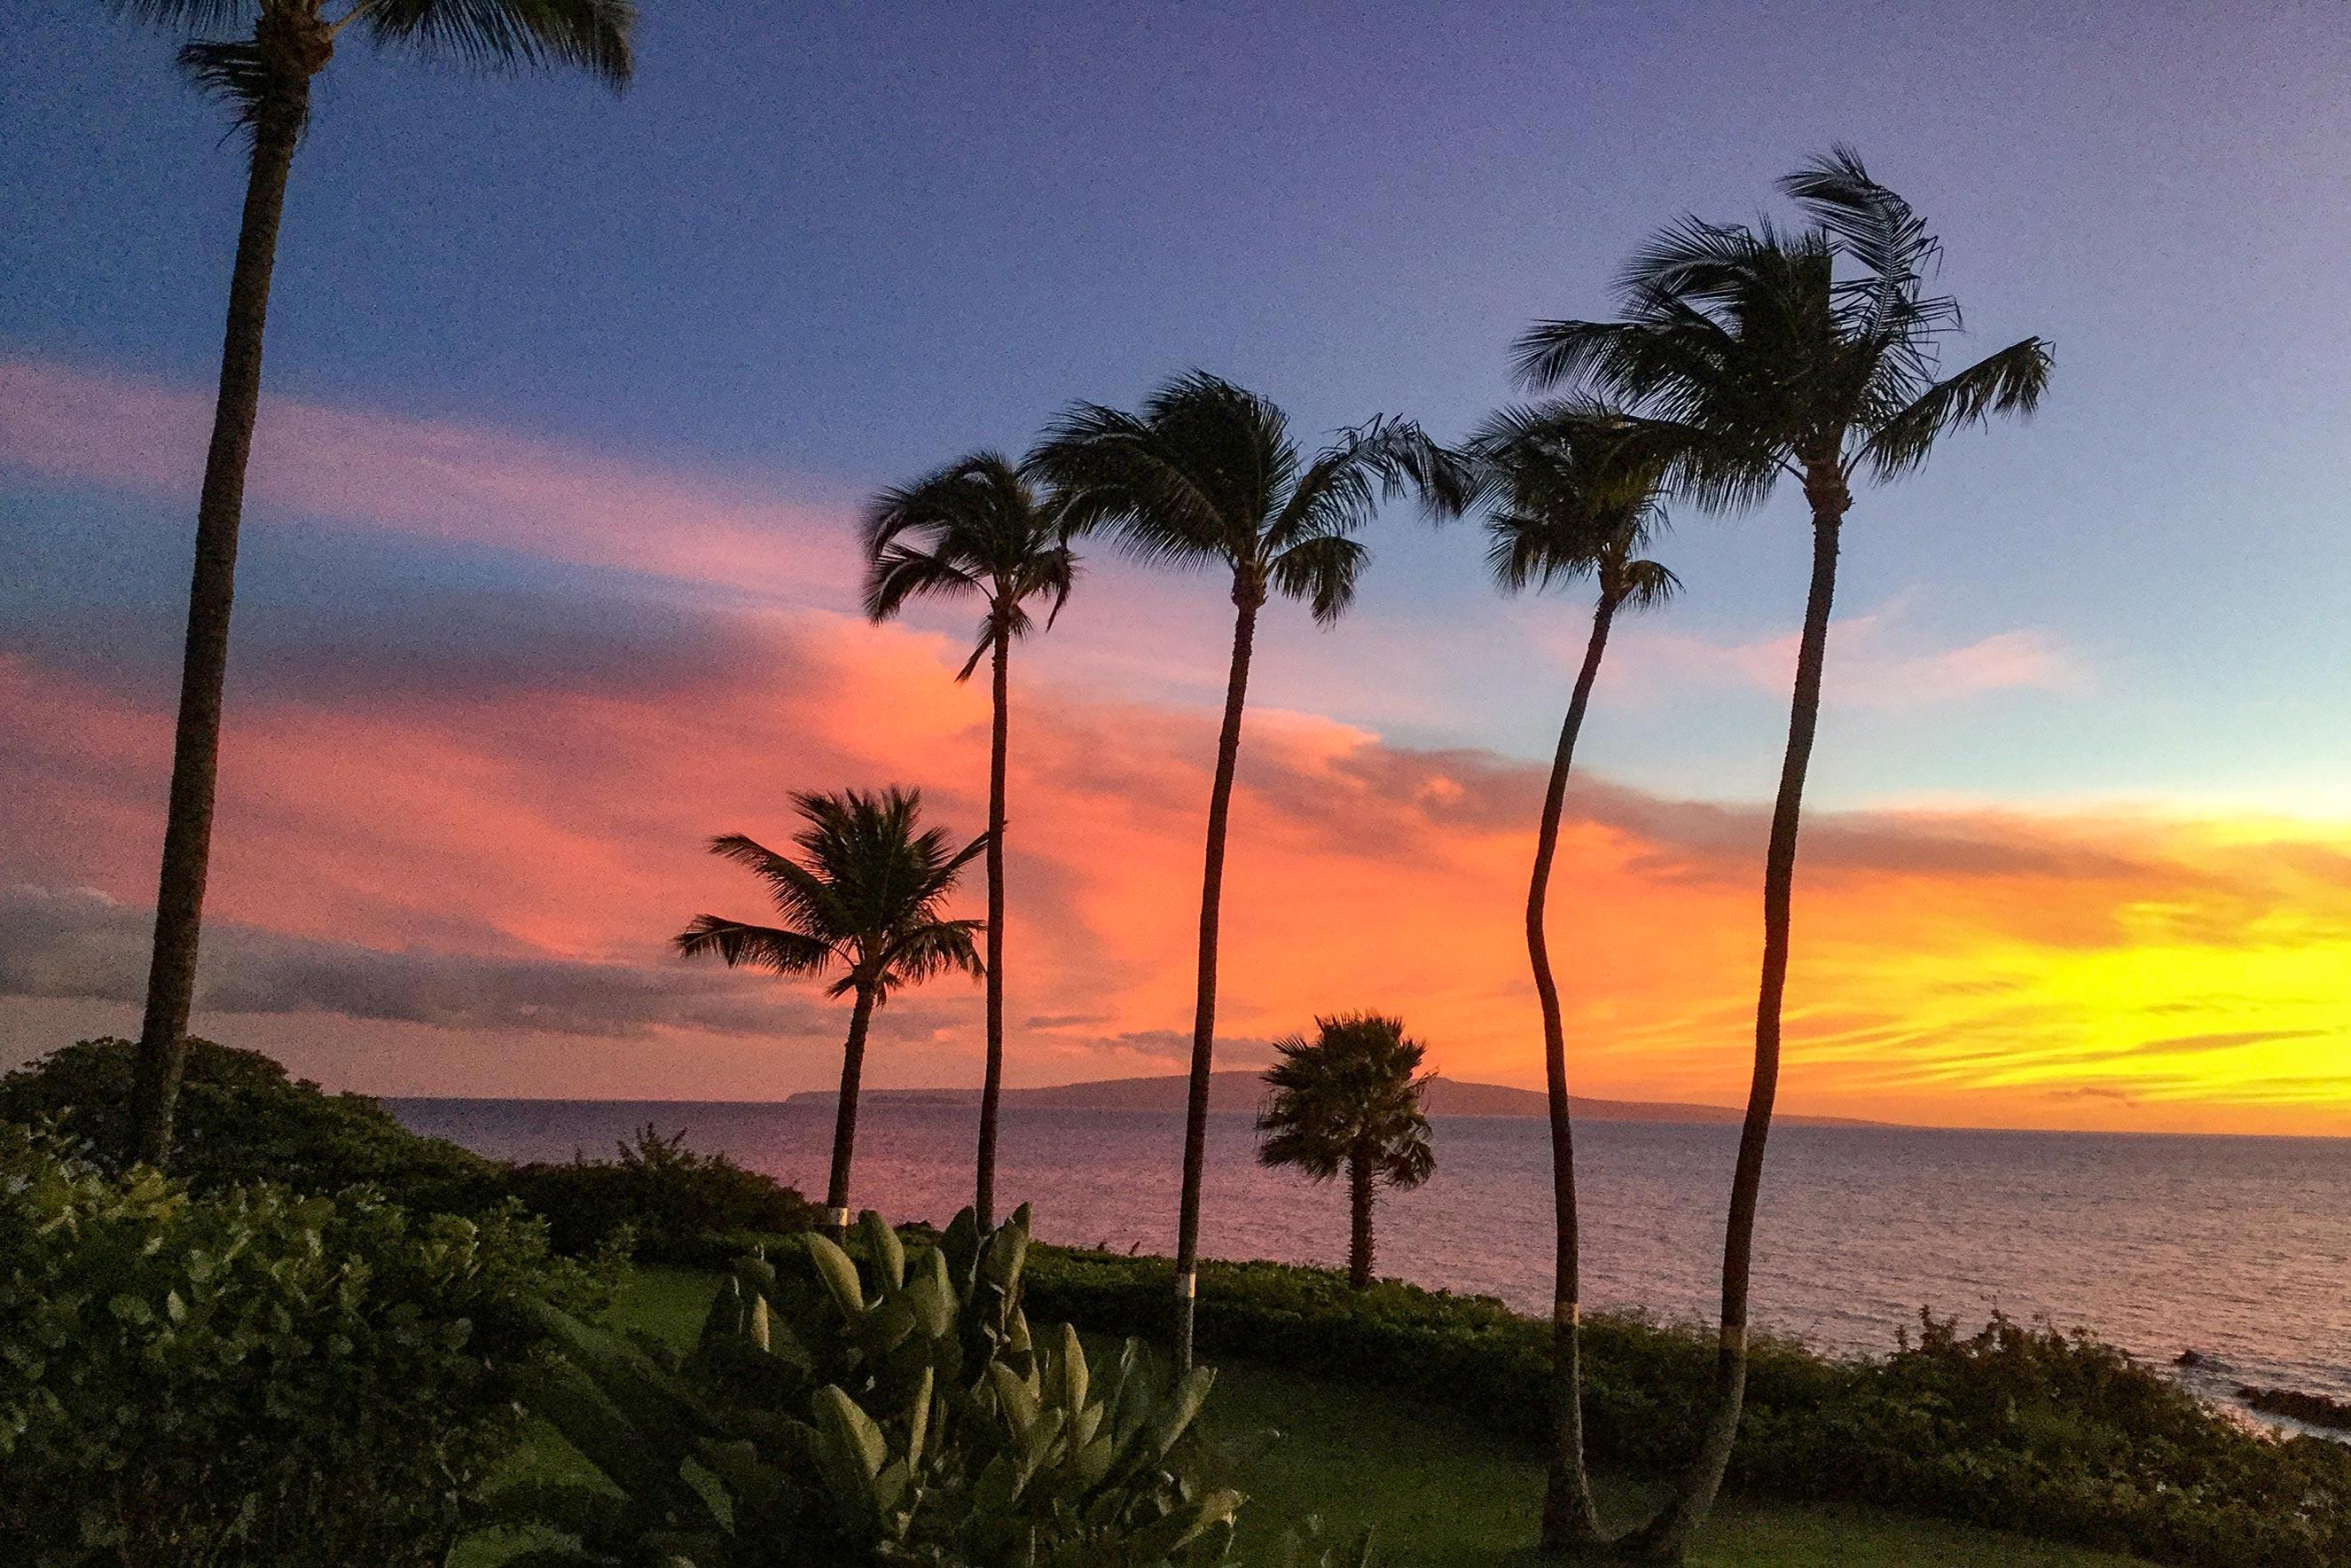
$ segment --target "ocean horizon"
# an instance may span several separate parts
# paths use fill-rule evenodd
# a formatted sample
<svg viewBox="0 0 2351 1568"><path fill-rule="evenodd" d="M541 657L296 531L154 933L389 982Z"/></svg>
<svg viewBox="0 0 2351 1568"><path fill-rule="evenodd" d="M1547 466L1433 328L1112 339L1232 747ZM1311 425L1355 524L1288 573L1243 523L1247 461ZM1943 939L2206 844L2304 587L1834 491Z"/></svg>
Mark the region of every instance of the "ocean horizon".
<svg viewBox="0 0 2351 1568"><path fill-rule="evenodd" d="M1894 1126L1791 1126L1775 1129L1765 1180L1752 1291L1755 1325L1836 1354L1884 1354L1925 1308L1971 1331L1996 1312L2092 1333L2157 1365L2193 1350L2198 1363L2174 1371L2187 1387L2225 1406L2246 1383L2351 1398L2351 1139L2206 1134L2070 1133ZM1735 1128L1714 1123L1592 1121L1577 1127L1587 1306L1710 1322ZM1437 1176L1420 1190L1381 1195L1377 1272L1436 1289L1492 1296L1533 1315L1549 1311L1552 1252L1547 1128L1540 1117L1437 1117ZM831 1106L805 1102L385 1098L406 1125L503 1159L603 1158L646 1123L809 1192L821 1191L831 1132ZM1144 1254L1172 1250L1182 1118L1172 1112L1007 1107L1001 1125L999 1203L1030 1202L1041 1239ZM1250 1116L1217 1111L1210 1116L1202 1247L1207 1256L1335 1267L1345 1256L1344 1194L1256 1164ZM975 1128L968 1106L883 1102L862 1108L852 1203L898 1220L944 1221L968 1202Z"/></svg>

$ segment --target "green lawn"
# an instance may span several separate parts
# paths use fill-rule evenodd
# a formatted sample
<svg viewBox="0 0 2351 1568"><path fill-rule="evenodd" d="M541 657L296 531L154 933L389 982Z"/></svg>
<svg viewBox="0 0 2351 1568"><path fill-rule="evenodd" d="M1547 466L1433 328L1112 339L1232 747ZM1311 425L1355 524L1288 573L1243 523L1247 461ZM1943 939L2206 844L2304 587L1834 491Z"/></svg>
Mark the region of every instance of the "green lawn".
<svg viewBox="0 0 2351 1568"><path fill-rule="evenodd" d="M1379 1545L1375 1560L1388 1568L1486 1568L1521 1560L1540 1502L1541 1467L1523 1448L1490 1437L1454 1415L1252 1364L1223 1365L1209 1406L1211 1435L1230 1456L1231 1483L1250 1495L1240 1539L1246 1554L1257 1562L1294 1521L1316 1513L1343 1540L1372 1525ZM1729 1498L1719 1508L1692 1561L1714 1568L1946 1568L1992 1563L2010 1568L2142 1568L2136 1560L1844 1505L1789 1505ZM633 1274L613 1309L611 1320L686 1344L697 1331L712 1289L712 1276L649 1268ZM517 1466L571 1469L580 1462L548 1431L517 1456ZM1640 1487L1622 1479L1603 1477L1600 1500L1613 1517L1629 1516L1644 1500ZM452 1568L489 1568L509 1551L484 1541L455 1558Z"/></svg>

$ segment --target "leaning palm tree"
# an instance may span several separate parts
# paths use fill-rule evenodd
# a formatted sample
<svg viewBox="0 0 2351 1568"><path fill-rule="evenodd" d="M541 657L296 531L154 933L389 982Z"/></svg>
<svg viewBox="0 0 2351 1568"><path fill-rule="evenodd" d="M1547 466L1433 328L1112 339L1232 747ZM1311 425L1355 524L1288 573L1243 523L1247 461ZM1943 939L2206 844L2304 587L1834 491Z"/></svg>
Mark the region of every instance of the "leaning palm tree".
<svg viewBox="0 0 2351 1568"><path fill-rule="evenodd" d="M308 115L311 78L327 67L339 39L351 31L384 47L474 67L577 66L619 87L630 77L633 6L625 0L353 0L333 16L322 0L116 0L117 8L182 33L243 29L243 37L196 38L180 49L180 66L198 86L224 100L250 145L247 184L230 283L216 409L202 485L152 963L132 1098L132 1155L159 1166L166 1156L193 988L212 826L238 530L260 386L264 330L280 221L293 158Z"/></svg>
<svg viewBox="0 0 2351 1568"><path fill-rule="evenodd" d="M954 969L977 975L983 967L974 942L982 922L946 918L941 909L967 865L987 846L986 835L956 851L945 828L920 829L920 792L893 788L877 794L795 792L790 800L806 825L793 837L799 857L780 854L741 834L722 835L710 841L711 852L747 867L765 883L782 925L766 925L701 914L673 941L688 958L713 953L729 966L756 967L791 977L819 977L840 970L826 994L854 998L844 1053L826 1200L834 1228L846 1228L862 1070L872 1014L897 990Z"/></svg>
<svg viewBox="0 0 2351 1568"><path fill-rule="evenodd" d="M869 565L864 591L866 612L876 622L893 617L912 599L978 597L986 606L974 651L956 678L967 681L983 655L991 659L993 700L987 867L986 1051L977 1144L975 1211L983 1230L993 1226L994 1179L1004 1051L1005 841L1010 645L1036 625L1028 605L1041 601L1049 629L1071 592L1077 565L1055 500L1038 493L1015 465L998 454L984 452L964 457L909 486L883 492L867 510L862 538Z"/></svg>
<svg viewBox="0 0 2351 1568"><path fill-rule="evenodd" d="M1281 411L1270 402L1213 375L1194 371L1162 385L1137 413L1081 402L1063 414L1029 460L1030 470L1063 492L1073 531L1104 527L1133 555L1147 562L1228 570L1236 620L1226 700L1207 815L1196 1002L1176 1253L1175 1336L1178 1364L1190 1365L1200 1196L1215 1024L1218 926L1228 822L1257 619L1272 592L1307 601L1317 622L1333 624L1349 606L1368 552L1355 536L1384 499L1416 487L1424 499L1458 507L1469 486L1465 467L1408 422L1380 419L1345 432L1310 457L1300 450Z"/></svg>
<svg viewBox="0 0 2351 1568"><path fill-rule="evenodd" d="M1542 1021L1552 1159L1556 1239L1552 1402L1553 1419L1542 1525L1543 1545L1557 1552L1603 1538L1584 1462L1581 1397L1580 1229L1562 1009L1547 942L1546 906L1574 750L1615 615L1660 606L1679 590L1674 573L1641 553L1664 525L1656 464L1630 461L1624 423L1603 407L1564 403L1499 411L1471 439L1489 538L1487 560L1498 585L1507 591L1538 591L1591 579L1597 590L1585 653L1572 692L1543 801L1526 907L1526 942Z"/></svg>
<svg viewBox="0 0 2351 1568"><path fill-rule="evenodd" d="M1739 1145L1726 1228L1715 1398L1690 1468L1667 1509L1626 1543L1635 1555L1677 1563L1717 1494L1738 1429L1747 1364L1748 1300L1754 1218L1777 1081L1800 809L1819 710L1841 528L1857 479L1890 480L1918 468L1945 434L2038 406L2051 371L2049 345L2026 338L1947 378L1939 375L1939 346L1961 323L1957 301L1926 291L1940 246L1905 200L1872 178L1853 151L1840 147L1780 182L1808 220L1797 230L1685 221L1654 236L1620 279L1621 320L1541 322L1519 340L1520 373L1537 386L1571 386L1630 411L1625 446L1661 465L1674 487L1700 504L1721 508L1760 503L1784 476L1800 482L1812 516L1812 574L1797 657L1789 732L1769 838L1764 877L1764 936L1751 1086Z"/></svg>
<svg viewBox="0 0 2351 1568"><path fill-rule="evenodd" d="M1293 1035L1274 1042L1279 1060L1261 1075L1270 1092L1257 1122L1259 1163L1270 1167L1294 1166L1320 1184L1345 1173L1349 1183L1351 1222L1349 1280L1353 1290L1369 1288L1374 1262L1374 1210L1377 1188L1409 1189L1426 1184L1435 1169L1430 1124L1422 1106L1430 1077L1421 1071L1425 1047L1405 1034L1402 1019L1365 1013L1318 1019L1314 1040Z"/></svg>

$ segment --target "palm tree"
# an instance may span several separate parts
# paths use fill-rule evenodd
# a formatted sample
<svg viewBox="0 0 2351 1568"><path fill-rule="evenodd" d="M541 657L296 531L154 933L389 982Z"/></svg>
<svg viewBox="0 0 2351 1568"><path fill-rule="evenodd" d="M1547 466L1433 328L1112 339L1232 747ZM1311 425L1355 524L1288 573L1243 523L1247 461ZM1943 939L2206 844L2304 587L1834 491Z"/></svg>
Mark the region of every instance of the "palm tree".
<svg viewBox="0 0 2351 1568"><path fill-rule="evenodd" d="M1033 629L1029 601L1046 601L1045 625L1050 628L1071 591L1077 566L1054 501L1037 493L1015 465L998 454L984 452L964 457L909 486L883 492L868 509L862 538L869 565L864 608L875 622L894 617L911 598L978 596L986 606L974 652L956 679L967 680L984 655L991 658L993 709L987 863L986 1053L977 1158L976 1218L983 1229L992 1228L997 1141L1003 1061L1006 784L1008 730L1008 658L1011 643Z"/></svg>
<svg viewBox="0 0 2351 1568"><path fill-rule="evenodd" d="M265 323L280 220L294 154L308 118L311 78L327 67L339 38L352 28L378 45L475 67L576 65L619 87L630 78L633 6L625 0L354 0L331 18L321 0L116 0L118 8L182 33L250 26L246 37L191 40L179 52L182 70L226 104L250 145L247 185L231 278L215 414L202 486L154 939L131 1116L133 1156L159 1166L166 1157L193 994L212 826L238 529L260 385Z"/></svg>
<svg viewBox="0 0 2351 1568"><path fill-rule="evenodd" d="M1350 1285L1359 1291L1371 1284L1374 1258L1374 1205L1378 1186L1409 1189L1425 1184L1435 1169L1430 1124L1422 1106L1430 1076L1421 1072L1425 1047L1405 1036L1402 1019L1365 1013L1318 1019L1315 1040L1294 1035L1275 1042L1280 1060L1261 1076L1271 1092L1257 1121L1259 1163L1270 1167L1294 1166L1319 1183L1346 1172L1351 1199Z"/></svg>
<svg viewBox="0 0 2351 1568"><path fill-rule="evenodd" d="M730 967L751 967L794 977L841 971L826 994L854 997L845 1048L826 1201L835 1228L846 1228L860 1082L871 1016L896 990L953 969L977 975L984 967L974 943L982 922L945 918L941 908L967 864L987 847L985 835L953 852L945 828L920 829L920 792L892 788L876 794L795 792L790 801L806 824L793 838L799 858L778 853L743 835L714 838L710 852L746 867L766 883L781 925L761 925L701 914L673 941L685 957L715 954Z"/></svg>
<svg viewBox="0 0 2351 1568"><path fill-rule="evenodd" d="M1542 1020L1552 1158L1556 1237L1552 1402L1553 1419L1542 1528L1544 1548L1557 1552L1602 1539L1584 1461L1581 1406L1580 1231L1561 1002L1546 941L1546 903L1575 747L1615 614L1660 606L1679 590L1669 569L1640 554L1663 527L1656 466L1626 462L1623 423L1604 408L1572 403L1498 412L1473 438L1468 448L1479 466L1489 536L1488 562L1499 587L1515 592L1593 579L1598 590L1585 653L1573 689L1544 798L1526 907L1526 942Z"/></svg>
<svg viewBox="0 0 2351 1568"><path fill-rule="evenodd" d="M1841 146L1780 182L1808 220L1798 230L1685 221L1655 235L1621 277L1622 319L1544 321L1519 341L1520 373L1538 386L1571 385L1630 411L1625 444L1663 466L1671 486L1705 506L1725 507L1761 503L1784 475L1801 483L1813 519L1812 567L1783 761L1770 832L1764 880L1764 936L1751 1086L1740 1141L1726 1228L1715 1398L1692 1465L1668 1508L1625 1545L1647 1559L1678 1563L1718 1491L1737 1432L1747 1364L1748 1294L1754 1218L1778 1075L1792 886L1802 789L1815 734L1841 528L1856 478L1893 479L1920 467L1943 434L2038 406L2052 370L2049 344L2028 337L1949 377L1938 376L1940 343L1961 326L1957 301L1926 292L1940 246L1905 200L1870 177L1855 152Z"/></svg>
<svg viewBox="0 0 2351 1568"><path fill-rule="evenodd" d="M1469 486L1463 465L1408 423L1381 419L1345 432L1310 457L1301 452L1278 406L1220 378L1195 371L1158 387L1138 414L1083 402L1064 413L1029 458L1029 468L1063 492L1073 532L1105 527L1130 553L1149 563L1228 570L1236 620L1226 700L1207 815L1196 1004L1176 1255L1175 1340L1178 1364L1190 1366L1201 1180L1214 1037L1219 908L1229 808L1257 619L1270 593L1305 601L1318 623L1333 624L1348 608L1368 552L1354 536L1385 498L1416 486L1425 498L1458 507Z"/></svg>

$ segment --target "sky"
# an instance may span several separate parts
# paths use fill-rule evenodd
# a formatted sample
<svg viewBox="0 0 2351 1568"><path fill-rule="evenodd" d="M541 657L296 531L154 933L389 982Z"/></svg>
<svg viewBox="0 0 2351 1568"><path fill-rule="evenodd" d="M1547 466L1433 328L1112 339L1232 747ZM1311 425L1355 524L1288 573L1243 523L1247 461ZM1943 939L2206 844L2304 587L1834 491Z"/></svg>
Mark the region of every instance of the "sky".
<svg viewBox="0 0 2351 1568"><path fill-rule="evenodd" d="M1534 319L1606 314L1614 268L1659 224L1768 210L1773 177L1842 140L1930 219L1970 326L1949 365L2032 333L2054 341L2056 375L2037 418L1951 439L1921 476L1860 493L1850 519L1800 875L1785 1107L1935 1124L2351 1134L2350 341L2340 258L2351 246L2351 45L2337 5L1482 5L737 7L653 0L632 89L433 69L347 41L321 81L285 214L248 507L197 1029L371 1092L765 1099L832 1080L842 1010L810 988L676 961L664 943L694 913L758 914L756 883L701 851L713 832L787 837L789 789L905 782L958 831L985 821L986 694L955 685L973 616L959 605L875 629L857 618L854 518L865 496L977 446L1019 452L1072 399L1131 405L1166 375L1202 366L1276 399L1307 436L1390 413L1455 437L1512 397L1507 344ZM0 76L0 1064L138 1021L193 513L242 172L220 116L172 76L170 41L87 4L22 0ZM1397 1010L1452 1076L1539 1085L1540 1040L1519 925L1536 803L1590 610L1582 592L1505 600L1484 579L1476 533L1393 508L1377 521L1359 605L1332 631L1277 604L1259 640L1228 880L1220 1063L1248 1067L1320 1011ZM1614 639L1581 750L1553 913L1579 1092L1733 1103L1744 1092L1760 936L1757 879L1806 569L1800 497L1732 517L1681 512L1661 550L1687 592ZM1068 612L1014 660L1008 1076L1019 1084L1180 1070L1187 1040L1200 834L1230 620L1219 585L1090 551ZM979 1074L977 988L951 980L884 1009L869 1083L971 1083Z"/></svg>

